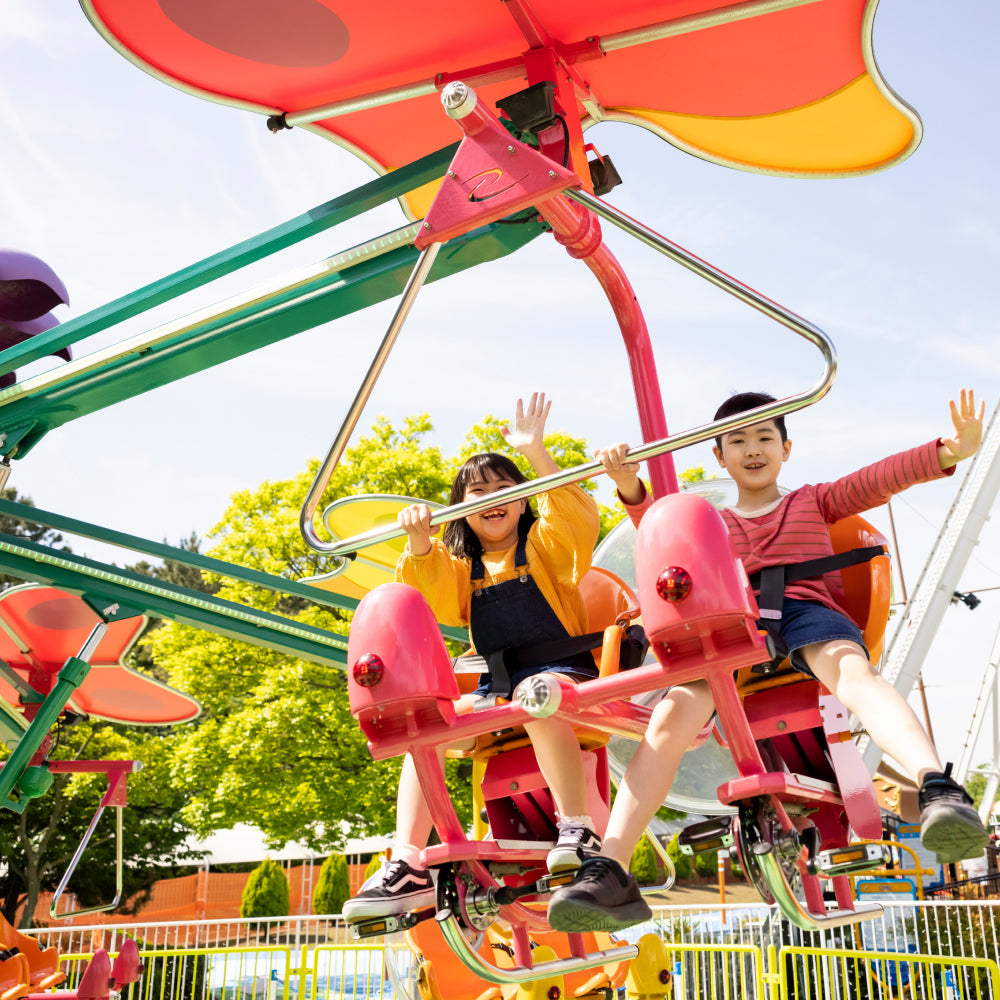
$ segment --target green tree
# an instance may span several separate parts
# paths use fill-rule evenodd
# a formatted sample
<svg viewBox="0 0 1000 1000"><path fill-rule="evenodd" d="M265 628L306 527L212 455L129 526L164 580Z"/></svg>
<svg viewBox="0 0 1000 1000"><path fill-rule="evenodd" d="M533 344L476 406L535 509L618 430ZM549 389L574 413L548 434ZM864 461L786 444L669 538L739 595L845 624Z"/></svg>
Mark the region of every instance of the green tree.
<svg viewBox="0 0 1000 1000"><path fill-rule="evenodd" d="M125 900L118 912L133 913L147 897L161 870L157 867L189 858L182 845L189 831L179 819L180 796L171 789L165 750L170 740L169 730L128 727L67 715L49 735L48 758L54 760L85 759L138 759L146 768L128 778L129 806L123 811L123 849L126 871L124 881ZM22 926L30 926L40 893L55 890L82 839L107 787L107 779L101 774L59 774L44 796L29 800L20 814L0 809L0 911L10 923L23 904ZM67 888L82 908L108 902L115 897L115 808L106 810ZM18 518L0 514L0 531L69 552L60 535L52 530ZM33 508L33 501L8 488L2 498ZM0 590L24 582L0 575ZM129 665L141 667L130 653ZM166 680L150 663L146 667Z"/></svg>
<svg viewBox="0 0 1000 1000"><path fill-rule="evenodd" d="M313 912L317 914L339 914L345 902L350 897L349 872L346 858L341 854L332 854L322 865L312 900Z"/></svg>
<svg viewBox="0 0 1000 1000"><path fill-rule="evenodd" d="M629 869L640 885L652 885L659 883L659 875L655 851L647 836L642 836L636 846L631 859Z"/></svg>
<svg viewBox="0 0 1000 1000"><path fill-rule="evenodd" d="M246 919L287 916L290 908L290 897L288 880L280 865L269 858L265 858L258 867L251 872L243 891L240 909L240 917Z"/></svg>
<svg viewBox="0 0 1000 1000"><path fill-rule="evenodd" d="M54 730L50 759L138 759L144 764L143 770L128 777L128 806L123 810L124 902L116 912L133 914L148 897L154 881L162 876L162 866L184 861L193 855L183 845L189 831L179 818L181 797L171 789L165 738L159 730L138 731L84 719L74 724L63 722ZM22 814L0 811L0 855L5 860L0 872L0 909L11 924L20 905L25 905L20 925L30 928L39 894L57 888L107 788L107 779L102 774L58 774L46 795L28 802ZM115 897L115 808L110 808L104 813L66 889L76 896L77 908L108 903Z"/></svg>
<svg viewBox="0 0 1000 1000"><path fill-rule="evenodd" d="M316 850L340 849L348 836L392 831L400 760L372 762L363 736L349 713L344 673L174 624L169 624L146 637L154 659L180 687L203 703L204 720L181 737L174 751L174 779L187 798L183 817L201 835L245 821L259 826L275 848L290 839L301 840ZM399 430L380 417L369 434L347 450L324 495L322 504L363 493L391 493L446 503L457 466L469 453L506 447L494 417L472 429L456 459L446 459L439 448L425 442L433 427L427 415L407 418ZM314 464L299 476L235 494L221 522L210 532L213 556L294 580L330 571L330 560L306 547L298 525L299 513L318 466ZM220 582L218 596L280 613L346 635L351 615L225 580ZM470 767L467 761L448 761L448 784L460 820L471 820ZM555 433L546 439L558 461L573 465L587 460L586 442Z"/></svg>

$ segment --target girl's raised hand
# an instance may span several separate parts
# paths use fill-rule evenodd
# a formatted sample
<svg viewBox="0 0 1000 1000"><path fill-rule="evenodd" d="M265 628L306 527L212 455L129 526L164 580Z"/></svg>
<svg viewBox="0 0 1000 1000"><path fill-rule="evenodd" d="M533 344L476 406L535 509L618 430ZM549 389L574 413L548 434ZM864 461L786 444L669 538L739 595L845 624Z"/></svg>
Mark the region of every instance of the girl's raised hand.
<svg viewBox="0 0 1000 1000"><path fill-rule="evenodd" d="M962 460L971 456L978 450L982 439L985 403L981 402L977 414L973 390L961 389L958 406L953 399L949 404L955 434L953 438L942 438L939 450L939 459L942 469L948 468Z"/></svg>
<svg viewBox="0 0 1000 1000"><path fill-rule="evenodd" d="M409 554L419 556L425 555L431 550L431 510L426 504L418 503L409 506L400 511L397 516L397 524L406 531Z"/></svg>
<svg viewBox="0 0 1000 1000"><path fill-rule="evenodd" d="M526 409L522 399L517 400L513 431L507 426L501 427L501 432L509 446L526 455L533 449L543 448L544 428L552 401L546 402L545 393L532 393Z"/></svg>

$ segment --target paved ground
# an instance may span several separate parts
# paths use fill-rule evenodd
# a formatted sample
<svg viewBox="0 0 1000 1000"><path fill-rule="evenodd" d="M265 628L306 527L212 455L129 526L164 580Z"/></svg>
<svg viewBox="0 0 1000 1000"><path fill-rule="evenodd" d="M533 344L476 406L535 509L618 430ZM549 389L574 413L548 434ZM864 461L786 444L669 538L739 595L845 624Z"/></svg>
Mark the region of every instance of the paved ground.
<svg viewBox="0 0 1000 1000"><path fill-rule="evenodd" d="M715 904L721 902L718 883L677 883L669 892L657 897L649 897L650 900L661 900L666 905L690 905ZM757 892L744 881L726 881L725 903L757 903L761 901Z"/></svg>

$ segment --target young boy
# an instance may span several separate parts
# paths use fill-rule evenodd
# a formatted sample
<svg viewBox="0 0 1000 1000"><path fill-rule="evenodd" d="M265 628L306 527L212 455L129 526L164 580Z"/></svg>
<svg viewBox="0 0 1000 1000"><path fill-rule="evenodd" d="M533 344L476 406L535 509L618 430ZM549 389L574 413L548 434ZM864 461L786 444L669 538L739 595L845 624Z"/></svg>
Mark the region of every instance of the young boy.
<svg viewBox="0 0 1000 1000"><path fill-rule="evenodd" d="M937 440L883 460L832 483L804 487L782 496L776 483L791 450L783 418L762 421L721 435L712 451L738 487L737 506L722 511L735 547L750 575L767 566L832 555L828 524L878 506L909 486L950 475L958 462L973 455L981 443L984 405L976 412L973 392L962 390L959 404L950 404L955 437ZM950 764L944 772L934 747L905 698L872 667L859 630L842 609L843 589L839 571L786 585L780 631L794 669L816 678L858 718L876 744L918 779L922 841L944 864L980 855L989 837L964 789L950 778ZM616 797L600 856L584 862L571 885L556 892L549 904L549 922L562 931L615 930L647 919L652 915L627 869L636 843L671 787L680 758L713 711L711 696L704 681L674 687L655 708L646 735L637 748ZM634 522L651 502L633 464L624 461L625 445L598 453ZM773 396L744 392L727 400L714 415L717 420L774 402Z"/></svg>

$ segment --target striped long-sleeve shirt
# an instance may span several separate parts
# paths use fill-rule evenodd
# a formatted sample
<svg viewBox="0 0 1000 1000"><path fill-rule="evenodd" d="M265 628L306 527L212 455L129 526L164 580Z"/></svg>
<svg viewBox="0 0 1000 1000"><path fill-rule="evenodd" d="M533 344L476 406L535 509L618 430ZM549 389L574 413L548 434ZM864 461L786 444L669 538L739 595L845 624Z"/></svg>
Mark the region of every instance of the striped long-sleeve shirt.
<svg viewBox="0 0 1000 1000"><path fill-rule="evenodd" d="M894 495L913 485L945 477L953 473L954 469L941 470L937 454L939 440L889 457L833 482L804 486L785 495L768 508L748 514L736 508L727 508L722 512L736 550L750 575L767 566L791 563L829 555L833 553L828 526L838 520L883 505ZM820 577L797 581L786 586L785 597L819 602L844 614L842 580L838 570Z"/></svg>

